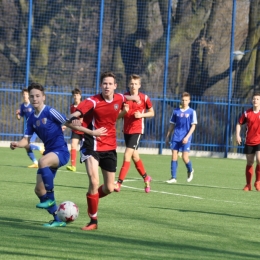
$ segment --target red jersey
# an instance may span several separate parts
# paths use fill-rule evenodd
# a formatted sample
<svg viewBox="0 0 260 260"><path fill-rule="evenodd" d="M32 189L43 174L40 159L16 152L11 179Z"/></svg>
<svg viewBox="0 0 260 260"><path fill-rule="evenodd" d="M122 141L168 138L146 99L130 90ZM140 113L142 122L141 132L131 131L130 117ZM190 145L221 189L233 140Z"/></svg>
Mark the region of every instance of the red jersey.
<svg viewBox="0 0 260 260"><path fill-rule="evenodd" d="M139 93L140 101L139 103L131 101L127 101L126 103L129 104L129 109L128 113L125 114L124 119L124 127L123 132L126 134L143 134L144 132L144 118L135 118L134 113L138 111L143 114L147 109L149 109L153 106L151 101L149 97L143 93ZM129 91L124 95L130 95Z"/></svg>
<svg viewBox="0 0 260 260"><path fill-rule="evenodd" d="M75 111L76 113L77 108L78 107L73 104L71 104L70 108L70 112L72 115ZM73 132L79 135L83 135L84 133L80 131L72 129L71 128L72 132Z"/></svg>
<svg viewBox="0 0 260 260"><path fill-rule="evenodd" d="M260 112L254 112L252 108L251 108L247 110L240 116L239 120L239 124L244 125L242 124L246 124L246 135L245 144L252 146L260 144Z"/></svg>
<svg viewBox="0 0 260 260"><path fill-rule="evenodd" d="M115 93L112 101L108 101L103 98L102 94L95 95L83 101L78 105L77 109L82 115L87 115L83 117L83 126L88 128L92 130L104 127L108 130L106 134L107 135L98 137L88 135L84 135L85 142L85 146L89 149L96 151L107 151L116 150L117 146L116 135L116 123L118 115L122 107L122 105L126 100L124 95Z"/></svg>

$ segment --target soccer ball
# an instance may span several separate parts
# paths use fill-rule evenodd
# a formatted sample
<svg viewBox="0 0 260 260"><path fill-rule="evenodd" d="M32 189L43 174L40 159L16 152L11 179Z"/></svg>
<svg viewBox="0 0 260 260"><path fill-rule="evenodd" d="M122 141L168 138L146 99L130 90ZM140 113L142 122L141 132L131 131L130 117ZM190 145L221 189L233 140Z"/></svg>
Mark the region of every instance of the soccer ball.
<svg viewBox="0 0 260 260"><path fill-rule="evenodd" d="M68 222L72 222L77 219L77 218L79 214L79 210L78 206L74 203L70 201L65 201L60 204L57 211L57 214L61 221Z"/></svg>

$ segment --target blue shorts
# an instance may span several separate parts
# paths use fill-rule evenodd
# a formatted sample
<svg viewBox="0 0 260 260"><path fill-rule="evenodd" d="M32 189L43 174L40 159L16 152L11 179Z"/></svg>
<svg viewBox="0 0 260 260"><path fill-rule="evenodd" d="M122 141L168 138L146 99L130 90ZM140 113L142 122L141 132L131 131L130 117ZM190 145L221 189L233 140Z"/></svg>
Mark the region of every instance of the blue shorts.
<svg viewBox="0 0 260 260"><path fill-rule="evenodd" d="M189 142L185 144L182 143L182 141L178 142L171 142L170 149L172 150L176 150L180 152L190 152L190 150L191 142Z"/></svg>
<svg viewBox="0 0 260 260"><path fill-rule="evenodd" d="M58 168L63 166L67 164L68 163L70 158L70 154L68 150L52 150L54 151L50 151L56 154L58 156L59 160L59 164Z"/></svg>

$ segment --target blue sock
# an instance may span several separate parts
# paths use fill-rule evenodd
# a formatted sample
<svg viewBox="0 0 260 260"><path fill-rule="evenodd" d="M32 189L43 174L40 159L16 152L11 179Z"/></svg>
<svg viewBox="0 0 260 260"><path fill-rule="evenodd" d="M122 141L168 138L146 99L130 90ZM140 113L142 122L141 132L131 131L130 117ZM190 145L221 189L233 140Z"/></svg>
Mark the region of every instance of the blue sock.
<svg viewBox="0 0 260 260"><path fill-rule="evenodd" d="M33 150L40 150L41 149L40 146L32 144L30 144L30 149Z"/></svg>
<svg viewBox="0 0 260 260"><path fill-rule="evenodd" d="M172 178L175 178L176 180L177 175L178 161L171 161L171 174Z"/></svg>
<svg viewBox="0 0 260 260"><path fill-rule="evenodd" d="M186 167L189 173L192 172L192 165L190 160L186 165Z"/></svg>
<svg viewBox="0 0 260 260"><path fill-rule="evenodd" d="M47 200L48 199L47 194L48 193L44 194L46 195L38 196L40 200L40 202L43 202Z"/></svg>
<svg viewBox="0 0 260 260"><path fill-rule="evenodd" d="M55 199L54 192L53 187L54 189L54 179L57 169L50 169L49 167L45 167L38 170L38 173L40 173L42 177L43 181L44 184L47 192L46 195L47 198L54 201ZM48 209L47 211L54 216L54 220L56 221L60 221L56 213L57 209L57 207L56 202L54 205L49 208Z"/></svg>
<svg viewBox="0 0 260 260"><path fill-rule="evenodd" d="M31 150L27 151L27 154L29 157L33 162L34 163L38 163L37 160L34 155L33 151L30 149Z"/></svg>

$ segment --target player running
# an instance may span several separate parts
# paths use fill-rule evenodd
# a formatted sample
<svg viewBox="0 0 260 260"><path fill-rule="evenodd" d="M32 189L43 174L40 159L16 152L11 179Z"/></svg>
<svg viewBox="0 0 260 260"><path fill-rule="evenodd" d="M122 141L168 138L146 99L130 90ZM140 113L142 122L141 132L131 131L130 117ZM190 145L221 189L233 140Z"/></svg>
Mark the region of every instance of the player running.
<svg viewBox="0 0 260 260"><path fill-rule="evenodd" d="M129 88L129 92L124 95L135 95L140 97L140 102L127 101L124 105L124 110L119 114L119 118L123 118L124 122L123 128L125 143L126 147L124 155L124 159L114 191L119 192L122 184L130 168L131 158L134 163L137 170L143 179L145 184L144 189L146 193L150 192L150 183L152 179L151 176L147 175L145 168L137 150L139 145L142 134L144 134L144 119L154 117L154 110L150 98L146 95L138 91L140 90L141 84L141 76L134 74L130 76Z"/></svg>

